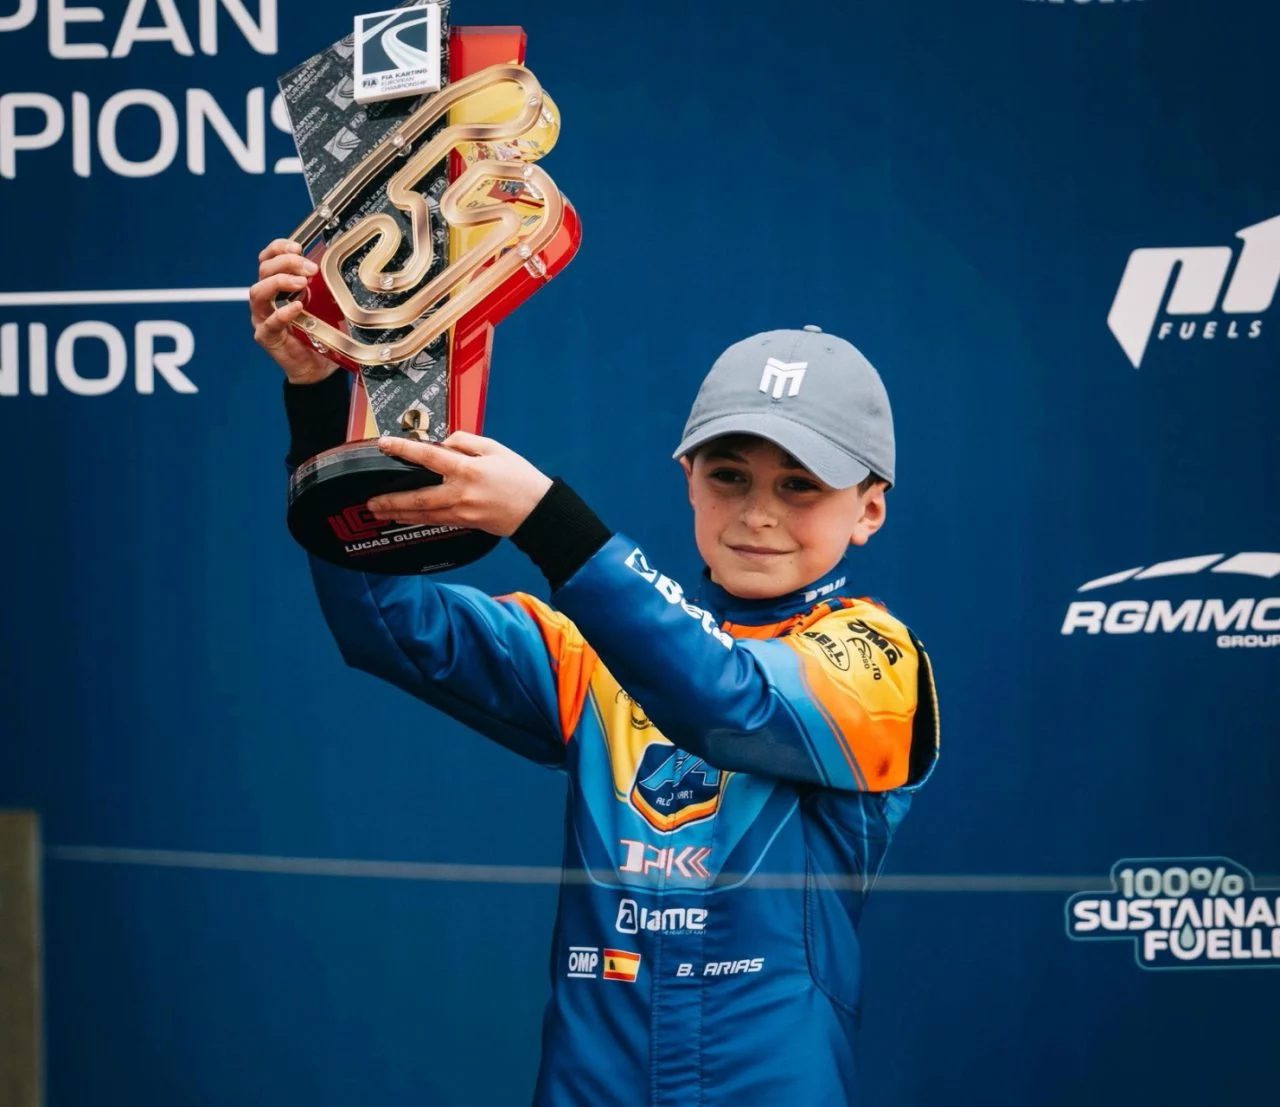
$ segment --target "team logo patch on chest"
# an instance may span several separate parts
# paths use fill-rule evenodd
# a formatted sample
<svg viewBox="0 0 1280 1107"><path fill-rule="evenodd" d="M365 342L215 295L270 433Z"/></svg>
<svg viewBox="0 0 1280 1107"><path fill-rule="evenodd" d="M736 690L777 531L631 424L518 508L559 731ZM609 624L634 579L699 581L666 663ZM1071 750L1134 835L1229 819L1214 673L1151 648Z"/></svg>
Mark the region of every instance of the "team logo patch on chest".
<svg viewBox="0 0 1280 1107"><path fill-rule="evenodd" d="M629 798L632 806L655 828L662 831L670 831L714 815L719 805L722 784L727 774L709 765L702 759L665 743L653 743L646 748L638 766Z"/></svg>

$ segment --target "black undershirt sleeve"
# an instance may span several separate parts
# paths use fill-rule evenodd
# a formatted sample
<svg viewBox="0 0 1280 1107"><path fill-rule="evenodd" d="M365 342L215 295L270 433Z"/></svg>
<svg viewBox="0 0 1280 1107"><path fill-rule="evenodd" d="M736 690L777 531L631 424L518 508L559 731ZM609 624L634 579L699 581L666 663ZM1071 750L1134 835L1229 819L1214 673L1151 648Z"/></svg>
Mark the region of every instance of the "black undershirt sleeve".
<svg viewBox="0 0 1280 1107"><path fill-rule="evenodd" d="M285 463L293 469L312 456L345 442L350 390L350 375L340 369L316 384L296 385L284 381L284 403L290 434L290 444Z"/></svg>
<svg viewBox="0 0 1280 1107"><path fill-rule="evenodd" d="M547 579L553 592L564 584L609 540L613 533L572 489L557 477L548 491L523 523L511 536L512 542L530 558Z"/></svg>

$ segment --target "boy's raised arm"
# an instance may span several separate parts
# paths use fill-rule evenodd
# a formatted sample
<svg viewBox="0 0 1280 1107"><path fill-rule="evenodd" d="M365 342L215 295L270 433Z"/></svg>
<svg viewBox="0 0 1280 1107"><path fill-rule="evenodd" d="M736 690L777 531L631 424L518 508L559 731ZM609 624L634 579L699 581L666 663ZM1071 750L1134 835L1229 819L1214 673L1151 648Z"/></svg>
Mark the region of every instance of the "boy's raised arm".
<svg viewBox="0 0 1280 1107"><path fill-rule="evenodd" d="M803 635L767 640L735 639L717 628L709 617L685 598L681 586L649 565L637 545L617 535L553 595L557 606L572 618L608 668L672 742L718 768L854 791L886 791L921 781L930 743L936 740L928 725L916 730L919 700L928 696L926 711L932 718L932 682L927 659L903 625L882 612L875 629L897 656L895 665L882 664L880 681L858 665L843 671L831 662L816 640ZM812 625L811 632L836 638L849 615L837 610Z"/></svg>
<svg viewBox="0 0 1280 1107"><path fill-rule="evenodd" d="M392 683L534 762L555 766L564 760L566 744L581 710L595 657L568 620L532 597L519 595L494 599L474 588L436 584L422 577L387 577L340 569L312 558L311 569L322 612L346 663Z"/></svg>
<svg viewBox="0 0 1280 1107"><path fill-rule="evenodd" d="M496 600L474 588L437 584L425 577L390 577L339 569L312 557L309 564L323 614L346 663L390 682L533 761L554 766L564 761L564 746L581 710L594 657L570 622L531 597L519 595ZM347 373L338 373L315 384L285 384L285 404L292 435L287 462L292 466L344 439L349 387Z"/></svg>
<svg viewBox="0 0 1280 1107"><path fill-rule="evenodd" d="M816 639L802 635L770 640L736 640L718 628L713 617L688 601L681 586L652 567L636 544L618 534L603 542L600 527L582 522L589 512L569 490L558 484L516 535L517 543L538 563L552 585L555 605L572 619L603 662L671 741L719 768L849 790L880 791L921 783L931 764L936 737L932 678L926 654L901 623L875 608L867 618L895 659L879 666L880 678L860 666L838 667ZM839 607L809 628L812 633L845 638L848 613Z"/></svg>

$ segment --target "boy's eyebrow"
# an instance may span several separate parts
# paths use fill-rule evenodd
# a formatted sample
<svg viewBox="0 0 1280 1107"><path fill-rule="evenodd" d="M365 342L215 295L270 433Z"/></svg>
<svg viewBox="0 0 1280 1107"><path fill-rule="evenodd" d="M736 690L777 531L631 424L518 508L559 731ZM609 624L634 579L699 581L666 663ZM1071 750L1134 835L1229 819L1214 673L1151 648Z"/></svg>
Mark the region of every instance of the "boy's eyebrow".
<svg viewBox="0 0 1280 1107"><path fill-rule="evenodd" d="M709 460L730 460L745 464L747 463L746 457L733 447L727 446L717 446L708 450L705 456ZM781 467L790 470L797 470L807 473L812 473L809 469L791 455L784 452L781 459Z"/></svg>
<svg viewBox="0 0 1280 1107"><path fill-rule="evenodd" d="M721 459L742 462L746 461L745 457L735 449L727 446L719 446L708 449L705 456L709 459Z"/></svg>

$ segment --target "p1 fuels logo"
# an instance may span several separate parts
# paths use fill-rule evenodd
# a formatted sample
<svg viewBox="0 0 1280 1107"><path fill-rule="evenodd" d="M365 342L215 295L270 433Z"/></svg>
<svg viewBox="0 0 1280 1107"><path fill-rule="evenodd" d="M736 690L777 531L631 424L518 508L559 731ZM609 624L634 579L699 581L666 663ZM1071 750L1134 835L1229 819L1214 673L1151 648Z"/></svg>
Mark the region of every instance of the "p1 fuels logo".
<svg viewBox="0 0 1280 1107"><path fill-rule="evenodd" d="M1133 939L1137 965L1146 969L1280 967L1280 891L1255 891L1252 872L1224 856L1178 859L1127 859L1116 862L1111 871L1112 888L1105 891L1086 891L1071 896L1066 905L1067 936L1079 941Z"/></svg>
<svg viewBox="0 0 1280 1107"><path fill-rule="evenodd" d="M1227 341L1240 338L1255 339L1262 335L1263 315L1271 306L1280 281L1280 215L1235 232L1243 243L1237 260L1231 246L1141 248L1131 252L1106 321L1134 368L1140 368L1152 337L1161 342L1176 334L1179 340ZM1158 323L1162 313L1174 317L1197 317L1175 324L1170 318Z"/></svg>
<svg viewBox="0 0 1280 1107"><path fill-rule="evenodd" d="M1218 648L1255 648L1280 647L1280 595L1274 595L1280 588L1268 583L1280 575L1280 552L1244 552L1231 555L1217 553L1166 561L1124 570L1088 581L1077 588L1079 594L1124 587L1127 594L1117 595L1114 590L1104 599L1081 599L1069 603L1061 628L1062 635L1129 635L1178 634L1192 636L1210 635ZM1159 579L1159 586L1136 584ZM1165 580L1191 576L1194 580Z"/></svg>

